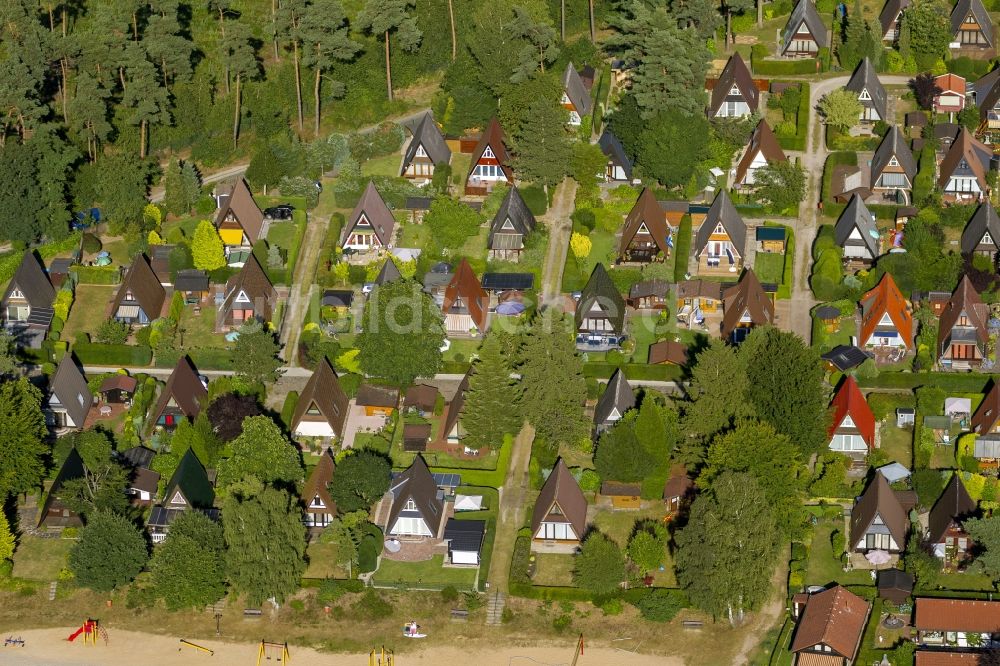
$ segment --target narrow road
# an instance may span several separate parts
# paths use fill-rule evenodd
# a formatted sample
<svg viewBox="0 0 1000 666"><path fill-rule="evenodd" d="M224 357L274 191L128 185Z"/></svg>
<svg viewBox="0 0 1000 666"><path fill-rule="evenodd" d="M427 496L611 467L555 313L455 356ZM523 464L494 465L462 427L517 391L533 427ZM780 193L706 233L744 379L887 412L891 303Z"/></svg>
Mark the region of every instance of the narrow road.
<svg viewBox="0 0 1000 666"><path fill-rule="evenodd" d="M330 215L313 215L307 217L306 229L297 259L287 305L284 314L279 339L283 345L282 356L287 366L296 367L298 363L297 347L307 309L310 305L312 291L319 288L314 282L317 267L330 221Z"/></svg>
<svg viewBox="0 0 1000 666"><path fill-rule="evenodd" d="M244 174L249 166L249 162L230 166L218 171L203 176L201 180L202 184L211 184L230 179ZM165 188L162 186L158 186L151 189L149 198L151 202L158 203L162 201L165 195Z"/></svg>
<svg viewBox="0 0 1000 666"><path fill-rule="evenodd" d="M490 595L500 592L508 593L509 574L514 545L517 537L517 531L523 526L530 488L528 473L531 448L535 433L534 428L526 423L514 440L506 478L499 492L499 506L494 546L488 577Z"/></svg>
<svg viewBox="0 0 1000 666"><path fill-rule="evenodd" d="M821 195L823 169L829 152L825 144L823 125L816 109L820 99L833 90L842 88L849 80L849 75L811 82L810 103L811 114L806 149L800 161L807 174L806 198L800 205L800 223L795 226L795 244L794 275L791 299L790 329L809 343L811 336L811 322L810 311L817 303L809 286L812 259L811 250L819 227L822 222L818 205ZM879 78L884 85L896 85L908 83L910 76L884 75Z"/></svg>
<svg viewBox="0 0 1000 666"><path fill-rule="evenodd" d="M562 276L567 256L572 225L570 217L573 211L577 182L566 177L556 188L552 205L543 217L548 227L549 238L543 273L540 306L551 304L558 298L561 291Z"/></svg>
<svg viewBox="0 0 1000 666"><path fill-rule="evenodd" d="M749 657L760 642L761 637L765 635L777 622L785 610L786 598L785 587L788 574L788 546L782 549L780 563L775 569L772 579L772 590L770 598L758 612L751 618L751 625L738 653L733 657L733 665L740 666L749 663Z"/></svg>

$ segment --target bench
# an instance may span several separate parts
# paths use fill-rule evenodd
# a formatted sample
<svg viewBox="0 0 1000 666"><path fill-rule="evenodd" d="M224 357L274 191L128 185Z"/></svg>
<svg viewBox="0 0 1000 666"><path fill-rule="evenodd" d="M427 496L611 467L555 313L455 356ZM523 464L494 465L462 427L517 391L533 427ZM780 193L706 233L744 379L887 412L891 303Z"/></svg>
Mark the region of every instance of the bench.
<svg viewBox="0 0 1000 666"><path fill-rule="evenodd" d="M452 621L467 621L469 613L469 611L464 609L451 609L450 613Z"/></svg>
<svg viewBox="0 0 1000 666"><path fill-rule="evenodd" d="M245 619L254 619L262 617L262 609L248 609L243 610L243 615Z"/></svg>
<svg viewBox="0 0 1000 666"><path fill-rule="evenodd" d="M703 621L687 620L682 623L683 628L687 630L700 630L703 626Z"/></svg>

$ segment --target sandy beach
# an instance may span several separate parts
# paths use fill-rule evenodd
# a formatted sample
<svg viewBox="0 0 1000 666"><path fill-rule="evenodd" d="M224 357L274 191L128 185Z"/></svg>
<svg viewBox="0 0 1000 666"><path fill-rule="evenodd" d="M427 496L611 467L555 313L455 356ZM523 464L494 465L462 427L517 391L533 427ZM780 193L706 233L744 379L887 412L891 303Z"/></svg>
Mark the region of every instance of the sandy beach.
<svg viewBox="0 0 1000 666"><path fill-rule="evenodd" d="M214 651L214 656L182 645L178 639L159 635L110 629L108 645L99 640L96 646L82 644L79 639L72 643L64 639L76 629L68 627L61 629L43 629L5 632L4 636L22 637L26 643L25 647L0 647L0 664L7 666L186 666L204 663L213 666L253 666L256 662L258 647L252 644L202 640L196 643ZM423 651L397 655L395 666L469 665L482 666L568 666L572 660L574 649L573 639L568 638L565 647L510 647L471 652L453 647L429 647ZM683 666L683 660L673 657L645 655L608 648L592 649L586 648L577 666ZM328 654L291 646L289 663L298 666L368 666L368 655Z"/></svg>

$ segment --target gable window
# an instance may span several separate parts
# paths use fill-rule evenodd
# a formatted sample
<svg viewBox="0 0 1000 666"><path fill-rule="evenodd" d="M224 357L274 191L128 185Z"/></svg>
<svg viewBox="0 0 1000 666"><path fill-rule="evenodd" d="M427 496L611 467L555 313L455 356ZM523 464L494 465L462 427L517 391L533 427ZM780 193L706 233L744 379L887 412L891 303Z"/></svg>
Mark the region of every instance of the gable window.
<svg viewBox="0 0 1000 666"><path fill-rule="evenodd" d="M483 158L488 159L495 159L495 155L490 146L487 145L482 155Z"/></svg>
<svg viewBox="0 0 1000 666"><path fill-rule="evenodd" d="M871 101L871 97L868 92L866 88L861 91L861 92L858 98L859 100L864 101Z"/></svg>
<svg viewBox="0 0 1000 666"><path fill-rule="evenodd" d="M404 506L404 510L409 511L416 511L417 507L413 499L409 498Z"/></svg>
<svg viewBox="0 0 1000 666"><path fill-rule="evenodd" d="M730 95L741 95L741 92L738 86L739 85L734 84L731 88L729 92Z"/></svg>
<svg viewBox="0 0 1000 666"><path fill-rule="evenodd" d="M321 413L315 402L312 402L306 411L306 414L313 416L317 416Z"/></svg>
<svg viewBox="0 0 1000 666"><path fill-rule="evenodd" d="M892 155L888 163L889 166L898 167L899 163L895 155Z"/></svg>
<svg viewBox="0 0 1000 666"><path fill-rule="evenodd" d="M22 291L18 287L14 287L11 292L10 296L11 298L24 299L24 295Z"/></svg>
<svg viewBox="0 0 1000 666"><path fill-rule="evenodd" d="M982 238L981 243L986 244L994 244L994 242L989 232L985 232Z"/></svg>
<svg viewBox="0 0 1000 666"><path fill-rule="evenodd" d="M427 157L427 154L422 144L417 146L416 153L415 153L417 157Z"/></svg>

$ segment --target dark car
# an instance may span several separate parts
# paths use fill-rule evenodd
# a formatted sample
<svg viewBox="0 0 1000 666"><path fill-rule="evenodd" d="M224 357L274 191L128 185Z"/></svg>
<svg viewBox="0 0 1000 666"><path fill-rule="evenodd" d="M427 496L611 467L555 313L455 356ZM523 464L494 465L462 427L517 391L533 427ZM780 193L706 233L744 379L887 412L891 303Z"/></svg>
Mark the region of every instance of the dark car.
<svg viewBox="0 0 1000 666"><path fill-rule="evenodd" d="M277 220L287 220L292 219L293 216L294 206L287 204L283 204L268 208L263 211L265 218Z"/></svg>

